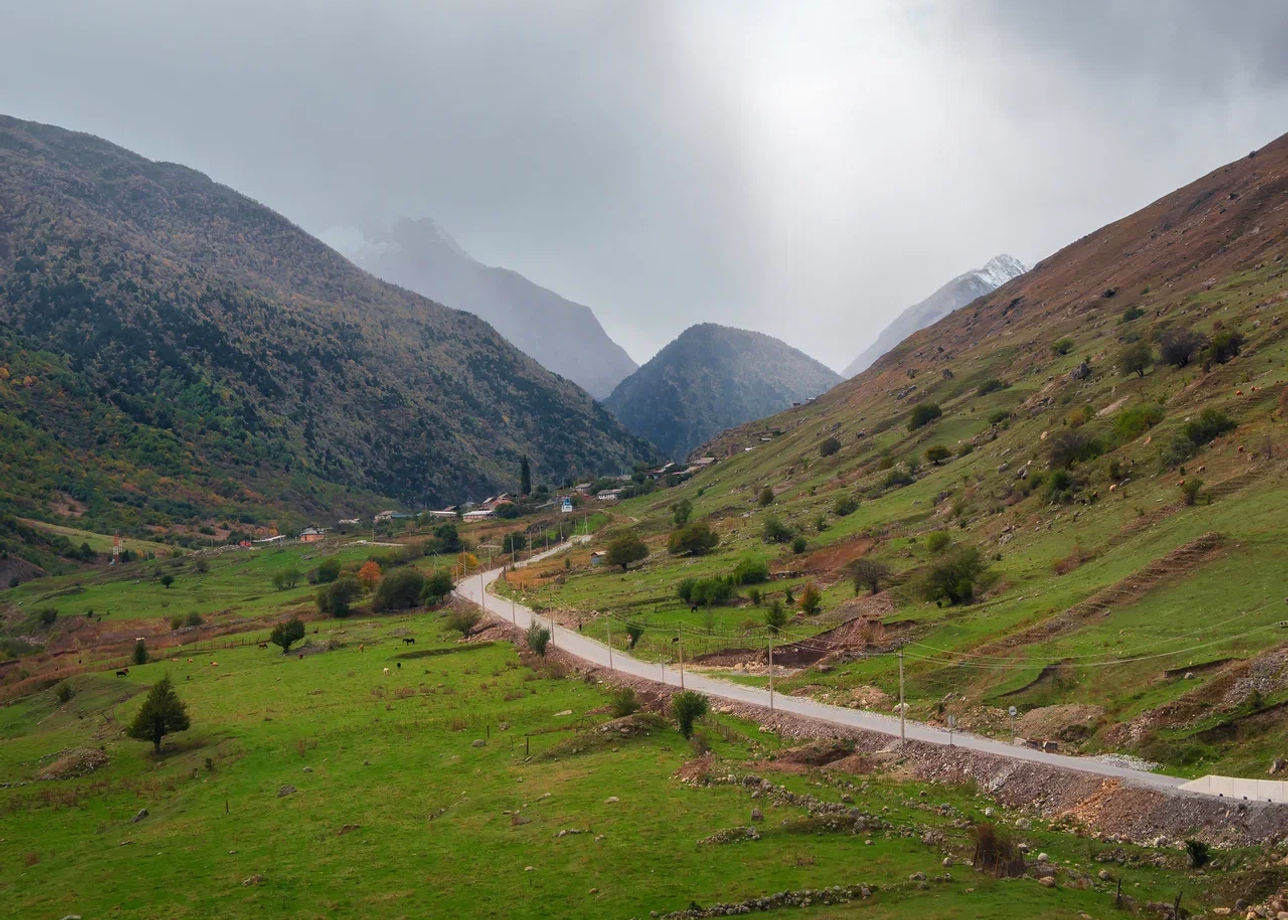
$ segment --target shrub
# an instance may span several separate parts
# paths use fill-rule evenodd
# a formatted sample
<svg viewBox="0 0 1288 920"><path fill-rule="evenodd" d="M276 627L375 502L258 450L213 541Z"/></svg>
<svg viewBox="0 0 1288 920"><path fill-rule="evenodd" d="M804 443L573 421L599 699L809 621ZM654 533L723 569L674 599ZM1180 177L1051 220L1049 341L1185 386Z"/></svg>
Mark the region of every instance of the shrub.
<svg viewBox="0 0 1288 920"><path fill-rule="evenodd" d="M967 441L960 445L957 451L957 457L965 457L972 453L975 449L973 444Z"/></svg>
<svg viewBox="0 0 1288 920"><path fill-rule="evenodd" d="M415 607L420 601L425 585L425 576L413 567L402 567L391 572L381 580L375 594L373 605L374 610L397 610Z"/></svg>
<svg viewBox="0 0 1288 920"><path fill-rule="evenodd" d="M951 539L948 533L944 531L937 531L929 534L926 539L926 544L928 551L932 554L938 554L950 545Z"/></svg>
<svg viewBox="0 0 1288 920"><path fill-rule="evenodd" d="M1125 309L1119 321L1121 323L1126 323L1131 322L1145 315L1146 311L1138 307L1130 307Z"/></svg>
<svg viewBox="0 0 1288 920"><path fill-rule="evenodd" d="M1191 868L1197 869L1201 868L1210 861L1210 855L1208 846L1203 842L1193 839L1185 840L1185 848Z"/></svg>
<svg viewBox="0 0 1288 920"><path fill-rule="evenodd" d="M819 450L820 456L827 457L834 455L841 449L842 443L836 438L830 436L820 443Z"/></svg>
<svg viewBox="0 0 1288 920"><path fill-rule="evenodd" d="M1226 363L1238 355L1245 341L1244 337L1240 332L1233 330L1226 330L1217 333L1212 337L1205 356L1207 360L1221 364Z"/></svg>
<svg viewBox="0 0 1288 920"><path fill-rule="evenodd" d="M1116 363L1120 372L1123 376L1129 376L1134 373L1143 378L1153 359L1152 349L1146 342L1142 341L1126 344L1119 352Z"/></svg>
<svg viewBox="0 0 1288 920"><path fill-rule="evenodd" d="M46 627L51 626L55 623L58 615L57 609L53 607L44 607L37 612L37 617L39 624Z"/></svg>
<svg viewBox="0 0 1288 920"><path fill-rule="evenodd" d="M912 484L915 480L912 469L905 465L901 464L889 470L882 481L882 487L888 489L900 487Z"/></svg>
<svg viewBox="0 0 1288 920"><path fill-rule="evenodd" d="M169 625L172 630L176 630L182 627L183 623L183 617L180 615L174 615L169 618Z"/></svg>
<svg viewBox="0 0 1288 920"><path fill-rule="evenodd" d="M293 589L298 584L300 577L300 572L296 567L292 566L273 574L272 583L277 590L286 590Z"/></svg>
<svg viewBox="0 0 1288 920"><path fill-rule="evenodd" d="M924 402L914 407L908 421L908 431L916 430L934 421L942 416L942 411L936 403L930 402Z"/></svg>
<svg viewBox="0 0 1288 920"><path fill-rule="evenodd" d="M697 522L682 527L672 532L668 539L668 552L673 555L687 554L692 555L702 555L717 545L718 537L705 522Z"/></svg>
<svg viewBox="0 0 1288 920"><path fill-rule="evenodd" d="M987 420L990 425L1006 425L1011 417L1011 411L1000 409L992 413Z"/></svg>
<svg viewBox="0 0 1288 920"><path fill-rule="evenodd" d="M137 639L132 652L131 660L134 665L141 665L146 664L150 657L144 638Z"/></svg>
<svg viewBox="0 0 1288 920"><path fill-rule="evenodd" d="M360 596L363 590L361 582L353 575L345 575L336 579L318 592L316 602L320 612L327 613L337 617L346 617L351 611L351 602Z"/></svg>
<svg viewBox="0 0 1288 920"><path fill-rule="evenodd" d="M429 575L425 580L421 598L422 603L429 605L438 605L454 590L450 572L445 569L438 569Z"/></svg>
<svg viewBox="0 0 1288 920"><path fill-rule="evenodd" d="M1078 483L1074 476L1066 470L1059 469L1052 472L1045 482L1046 488L1046 500L1052 504L1066 504L1072 501L1078 488Z"/></svg>
<svg viewBox="0 0 1288 920"><path fill-rule="evenodd" d="M721 578L709 578L705 579L687 578L680 582L677 588L677 595L687 603L696 606L708 606L729 600L733 594L732 586L728 580Z"/></svg>
<svg viewBox="0 0 1288 920"><path fill-rule="evenodd" d="M982 396L1005 389L1010 385L1005 382L995 377L986 380L977 387L977 395Z"/></svg>
<svg viewBox="0 0 1288 920"><path fill-rule="evenodd" d="M530 623L526 636L527 643L530 649L538 655L544 657L551 637L549 630L535 620Z"/></svg>
<svg viewBox="0 0 1288 920"><path fill-rule="evenodd" d="M683 498L671 506L675 527L682 527L687 524L693 508L692 502L688 498Z"/></svg>
<svg viewBox="0 0 1288 920"><path fill-rule="evenodd" d="M54 693L55 697L60 704L64 704L68 702L73 695L73 689L71 685L66 679L55 686Z"/></svg>
<svg viewBox="0 0 1288 920"><path fill-rule="evenodd" d="M812 616L817 614L821 608L822 595L820 589L812 582L805 586L802 592L798 602L800 609L807 615Z"/></svg>
<svg viewBox="0 0 1288 920"><path fill-rule="evenodd" d="M764 561L750 557L746 557L739 561L733 572L732 578L735 583L741 585L762 583L769 580L769 567Z"/></svg>
<svg viewBox="0 0 1288 920"><path fill-rule="evenodd" d="M631 715L640 710L640 703L635 690L628 686L616 689L610 692L610 712L614 718L623 718Z"/></svg>
<svg viewBox="0 0 1288 920"><path fill-rule="evenodd" d="M772 488L766 484L760 491L757 499L759 506L766 507L774 501L774 494Z"/></svg>
<svg viewBox="0 0 1288 920"><path fill-rule="evenodd" d="M1165 413L1161 406L1151 405L1132 407L1124 409L1115 416L1113 422L1113 438L1116 443L1123 444L1132 441L1163 420Z"/></svg>
<svg viewBox="0 0 1288 920"><path fill-rule="evenodd" d="M765 542L776 543L787 543L794 537L794 531L777 517L771 516L765 519L763 526L763 538Z"/></svg>
<svg viewBox="0 0 1288 920"><path fill-rule="evenodd" d="M1164 332L1160 339L1160 356L1164 363L1178 368L1187 366L1205 343L1205 339L1201 334L1189 329L1177 329L1173 328Z"/></svg>
<svg viewBox="0 0 1288 920"><path fill-rule="evenodd" d="M1204 481L1197 477L1192 477L1180 482L1179 487L1181 491L1185 506L1193 506L1196 502Z"/></svg>
<svg viewBox="0 0 1288 920"><path fill-rule="evenodd" d="M605 560L611 565L620 566L623 572L627 570L630 563L645 559L648 555L648 547L632 532L627 532L612 540L608 546Z"/></svg>
<svg viewBox="0 0 1288 920"><path fill-rule="evenodd" d="M1218 436L1236 427L1235 423L1222 411L1214 408L1207 408L1201 413L1198 419L1193 419L1185 425L1184 431L1187 438L1196 446L1203 446Z"/></svg>
<svg viewBox="0 0 1288 920"><path fill-rule="evenodd" d="M323 559L318 565L316 571L316 581L320 584L325 584L333 582L339 577L341 569L341 562L338 557L332 556Z"/></svg>
<svg viewBox="0 0 1288 920"><path fill-rule="evenodd" d="M1052 468L1068 468L1079 462L1095 459L1103 452L1099 443L1090 437L1077 430L1062 430L1055 433L1048 441L1048 456Z"/></svg>
<svg viewBox="0 0 1288 920"><path fill-rule="evenodd" d="M1165 469L1175 468L1189 460L1197 451L1196 445L1187 437L1183 435L1177 435L1160 449L1160 466Z"/></svg>
<svg viewBox="0 0 1288 920"><path fill-rule="evenodd" d="M867 587L873 595L878 593L882 582L886 581L890 574L889 568L881 562L867 558L861 558L851 563L849 567L849 574L854 586L856 596L863 587Z"/></svg>
<svg viewBox="0 0 1288 920"><path fill-rule="evenodd" d="M685 739L692 738L694 722L709 711L709 705L707 697L694 691L681 691L673 696L671 702L671 711L678 724L680 732Z"/></svg>
<svg viewBox="0 0 1288 920"><path fill-rule="evenodd" d="M927 461L937 466L952 456L950 449L942 445L933 445L925 450L925 456Z"/></svg>
<svg viewBox="0 0 1288 920"><path fill-rule="evenodd" d="M926 573L923 589L927 599L952 605L969 603L974 599L975 585L987 569L979 549L962 545L946 556Z"/></svg>
<svg viewBox="0 0 1288 920"><path fill-rule="evenodd" d="M196 611L192 611L185 617L185 625L189 627L197 627L204 624L204 620L200 613Z"/></svg>
<svg viewBox="0 0 1288 920"><path fill-rule="evenodd" d="M270 642L281 647L283 655L288 653L291 646L305 636L305 627L298 617L293 617L289 620L276 625L270 635Z"/></svg>
<svg viewBox="0 0 1288 920"><path fill-rule="evenodd" d="M1066 337L1058 340L1051 345L1052 353L1056 356L1063 356L1069 354L1073 349L1075 345L1073 340Z"/></svg>
<svg viewBox="0 0 1288 920"><path fill-rule="evenodd" d="M765 621L769 631L773 634L778 634L786 623L788 619L786 609L781 601L775 598L765 612Z"/></svg>
<svg viewBox="0 0 1288 920"><path fill-rule="evenodd" d="M792 551L798 555L804 553L807 547L807 541L805 536L798 534L793 538L791 543Z"/></svg>
<svg viewBox="0 0 1288 920"><path fill-rule="evenodd" d="M448 612L445 619L446 627L465 635L479 622L481 615L478 609L471 605L455 605Z"/></svg>
<svg viewBox="0 0 1288 920"><path fill-rule="evenodd" d="M1016 845L1007 832L987 822L977 822L972 829L971 835L975 844L972 862L976 869L999 878L1024 876L1026 869L1022 852Z"/></svg>
<svg viewBox="0 0 1288 920"><path fill-rule="evenodd" d="M834 505L833 511L839 517L845 517L857 510L860 504L853 496L845 495L838 498Z"/></svg>

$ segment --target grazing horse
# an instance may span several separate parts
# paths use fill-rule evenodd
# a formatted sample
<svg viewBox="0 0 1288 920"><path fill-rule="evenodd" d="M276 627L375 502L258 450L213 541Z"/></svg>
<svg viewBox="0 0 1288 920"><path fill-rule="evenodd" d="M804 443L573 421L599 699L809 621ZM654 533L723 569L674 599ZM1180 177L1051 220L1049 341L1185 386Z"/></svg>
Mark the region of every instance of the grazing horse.
<svg viewBox="0 0 1288 920"><path fill-rule="evenodd" d="M115 674L118 677L124 677L128 676L129 670L128 668L124 668L116 671Z"/></svg>
<svg viewBox="0 0 1288 920"><path fill-rule="evenodd" d="M405 645L414 645L416 641L414 637L404 637L402 640Z"/></svg>

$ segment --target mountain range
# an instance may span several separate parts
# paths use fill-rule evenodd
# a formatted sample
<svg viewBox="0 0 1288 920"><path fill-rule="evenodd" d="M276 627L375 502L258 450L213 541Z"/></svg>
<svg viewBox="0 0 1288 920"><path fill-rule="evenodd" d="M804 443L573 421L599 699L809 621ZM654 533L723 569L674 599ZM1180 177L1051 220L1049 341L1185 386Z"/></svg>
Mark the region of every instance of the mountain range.
<svg viewBox="0 0 1288 920"><path fill-rule="evenodd" d="M65 505L99 503L102 522L123 525L193 518L212 509L358 510L383 497L418 507L480 497L517 481L521 456L529 456L537 481L553 482L585 472L620 472L653 455L649 445L631 436L583 390L549 372L478 318L375 279L278 214L186 167L149 160L93 136L0 116L0 430L4 468L27 471L3 485L11 508L50 515Z"/></svg>
<svg viewBox="0 0 1288 920"><path fill-rule="evenodd" d="M768 415L827 391L842 379L829 368L777 339L760 333L706 323L689 327L636 372L621 382L603 404L632 432L654 443L675 460L683 460L693 449L726 428Z"/></svg>
<svg viewBox="0 0 1288 920"><path fill-rule="evenodd" d="M954 311L1027 271L1023 263L1009 255L1001 254L989 260L983 267L966 272L949 281L924 300L906 309L880 333L876 341L845 368L842 376L850 378L863 371L910 335L936 322Z"/></svg>
<svg viewBox="0 0 1288 920"><path fill-rule="evenodd" d="M448 233L429 219L416 220L402 219L387 227L363 227L361 242L340 245L343 252L359 265L379 277L454 308L464 310L488 322L509 341L551 371L573 381L599 400L606 397L620 381L638 367L624 350L609 337L590 308L568 300L511 270L483 265L468 254Z"/></svg>

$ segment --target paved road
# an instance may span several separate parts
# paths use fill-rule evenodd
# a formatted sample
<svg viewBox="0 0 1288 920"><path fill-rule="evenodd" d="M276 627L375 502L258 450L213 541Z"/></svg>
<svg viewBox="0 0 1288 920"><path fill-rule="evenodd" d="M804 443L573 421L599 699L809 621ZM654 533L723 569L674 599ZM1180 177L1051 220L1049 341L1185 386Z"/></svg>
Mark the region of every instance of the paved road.
<svg viewBox="0 0 1288 920"><path fill-rule="evenodd" d="M526 630L534 620L551 629L553 645L587 662L622 673L701 692L715 698L763 706L844 726L878 732L898 738L900 734L899 718L885 714L829 705L804 697L780 694L756 687L747 686L655 663L645 662L574 631L558 626L522 605L489 593L486 589L502 574L502 568L476 574L457 586L456 594L482 606L486 612ZM1046 753L973 734L946 730L909 719L904 728L908 739L983 752L1016 760L1031 761L1118 779L1150 788L1176 790L1186 779L1145 772L1090 758ZM532 562L563 550L558 547L531 558Z"/></svg>

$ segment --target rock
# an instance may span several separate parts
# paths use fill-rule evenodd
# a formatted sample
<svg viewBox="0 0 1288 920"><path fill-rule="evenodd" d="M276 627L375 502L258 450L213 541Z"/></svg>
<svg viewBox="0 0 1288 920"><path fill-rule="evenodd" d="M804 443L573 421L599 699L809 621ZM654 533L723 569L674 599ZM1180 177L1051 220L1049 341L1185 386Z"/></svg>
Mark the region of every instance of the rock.
<svg viewBox="0 0 1288 920"><path fill-rule="evenodd" d="M994 817L995 811L991 806L984 809L984 817L989 818Z"/></svg>
<svg viewBox="0 0 1288 920"><path fill-rule="evenodd" d="M482 739L476 739L471 742L471 746L475 748L481 748L485 746L486 742Z"/></svg>
<svg viewBox="0 0 1288 920"><path fill-rule="evenodd" d="M259 873L252 875L243 880L242 885L246 887L260 884L263 880L263 876Z"/></svg>
<svg viewBox="0 0 1288 920"><path fill-rule="evenodd" d="M516 812L511 815L510 822L512 826L521 826L530 823L531 820Z"/></svg>
<svg viewBox="0 0 1288 920"><path fill-rule="evenodd" d="M751 812L750 819L754 822L760 822L764 820L763 812L758 807L754 807Z"/></svg>
<svg viewBox="0 0 1288 920"><path fill-rule="evenodd" d="M133 817L131 820L132 823L136 823L149 816L149 812L147 808L141 808Z"/></svg>
<svg viewBox="0 0 1288 920"><path fill-rule="evenodd" d="M1055 888L1056 881L1054 877L1047 875L1049 876L1044 876L1039 879L1039 883L1043 886L1049 888Z"/></svg>
<svg viewBox="0 0 1288 920"><path fill-rule="evenodd" d="M305 766L302 768L302 772L307 773L313 773L313 768L309 766Z"/></svg>
<svg viewBox="0 0 1288 920"><path fill-rule="evenodd" d="M1098 873L1098 878L1103 881L1107 881L1111 879L1111 875L1109 871L1105 869L1101 869Z"/></svg>
<svg viewBox="0 0 1288 920"><path fill-rule="evenodd" d="M925 873L920 872L916 872L909 876L909 881L925 881L926 877Z"/></svg>
<svg viewBox="0 0 1288 920"><path fill-rule="evenodd" d="M277 797L284 797L293 794L298 790L292 784L284 784L279 789L277 793Z"/></svg>
<svg viewBox="0 0 1288 920"><path fill-rule="evenodd" d="M945 867L951 867L953 864L953 860L951 856L947 856L942 861L942 865Z"/></svg>
<svg viewBox="0 0 1288 920"><path fill-rule="evenodd" d="M1275 775L1288 769L1288 761L1283 758L1275 758L1267 772L1271 775Z"/></svg>
<svg viewBox="0 0 1288 920"><path fill-rule="evenodd" d="M572 715L572 709L567 709L554 713L555 717L566 716Z"/></svg>
<svg viewBox="0 0 1288 920"><path fill-rule="evenodd" d="M498 728L499 731L507 731L512 726L507 722L503 721L499 723Z"/></svg>
<svg viewBox="0 0 1288 920"><path fill-rule="evenodd" d="M1040 852L1037 857L1037 860L1042 863L1049 862L1049 858L1048 854L1044 852Z"/></svg>
<svg viewBox="0 0 1288 920"><path fill-rule="evenodd" d="M75 914L70 914L65 916L60 920L82 920L82 916Z"/></svg>
<svg viewBox="0 0 1288 920"><path fill-rule="evenodd" d="M1017 829L1026 831L1031 829L1032 823L1030 819L1022 817L1017 820L1015 825Z"/></svg>
<svg viewBox="0 0 1288 920"><path fill-rule="evenodd" d="M620 801L619 797L615 796L610 796L605 799L605 804L615 804Z"/></svg>

